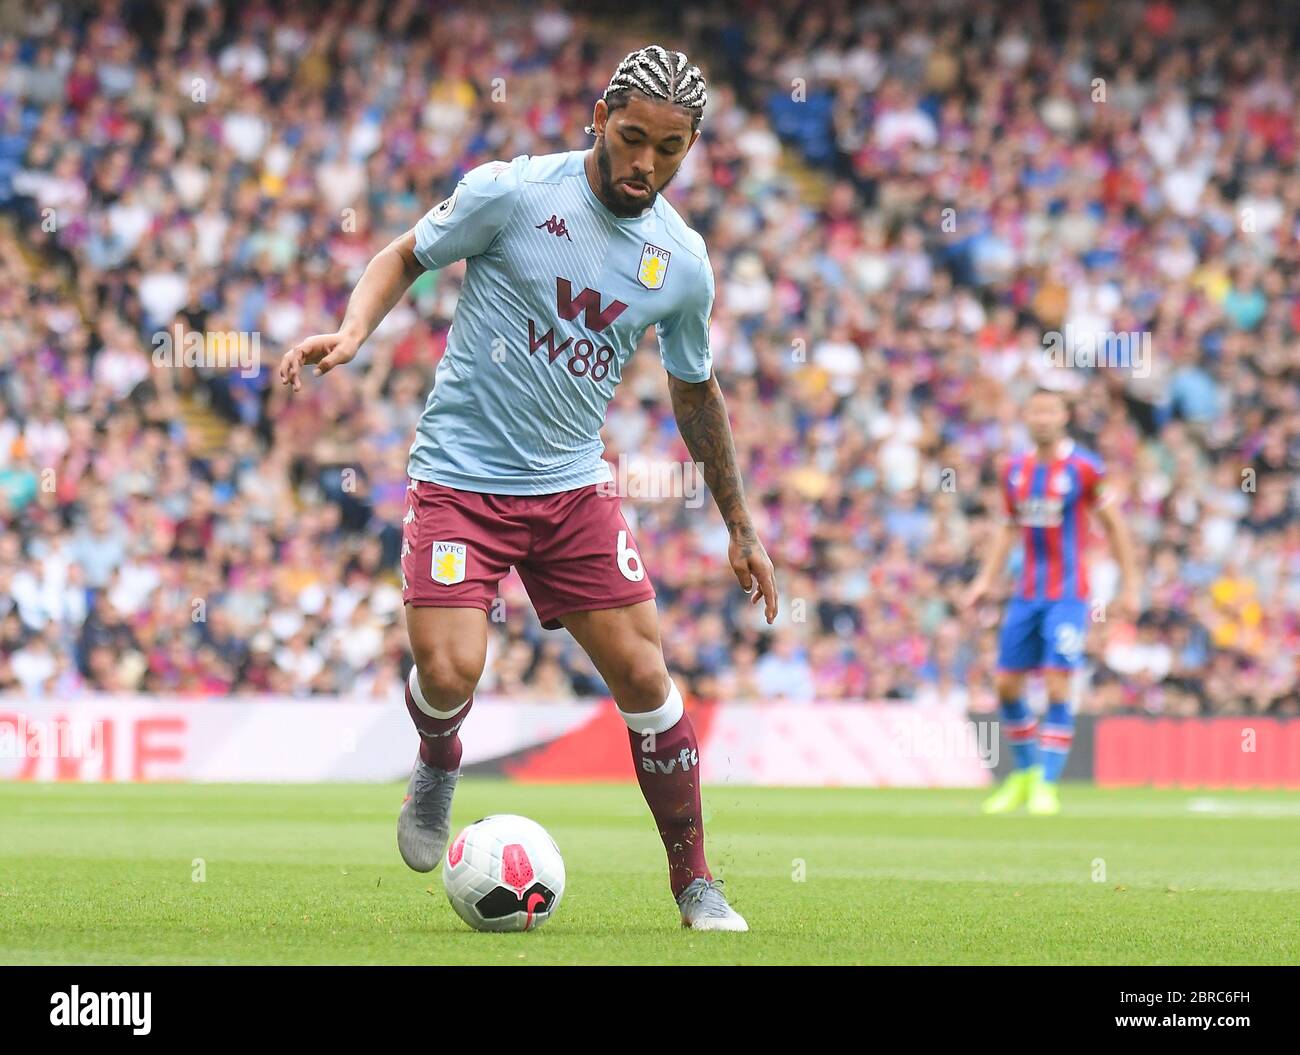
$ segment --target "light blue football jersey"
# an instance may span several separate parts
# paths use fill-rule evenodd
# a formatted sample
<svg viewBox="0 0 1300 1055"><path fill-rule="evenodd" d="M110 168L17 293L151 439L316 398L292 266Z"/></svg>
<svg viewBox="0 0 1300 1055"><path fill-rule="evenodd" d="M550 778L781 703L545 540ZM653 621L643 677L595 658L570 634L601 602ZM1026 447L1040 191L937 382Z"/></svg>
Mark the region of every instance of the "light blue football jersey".
<svg viewBox="0 0 1300 1055"><path fill-rule="evenodd" d="M408 476L464 490L509 495L549 494L612 480L599 434L624 365L648 326L655 325L663 367L683 381L702 382L712 375L708 333L715 284L704 243L662 196L638 218L615 217L596 196L585 174L583 150L483 164L466 174L451 196L430 210L416 225L416 258L432 270L464 257L468 266L447 343L410 452Z"/></svg>

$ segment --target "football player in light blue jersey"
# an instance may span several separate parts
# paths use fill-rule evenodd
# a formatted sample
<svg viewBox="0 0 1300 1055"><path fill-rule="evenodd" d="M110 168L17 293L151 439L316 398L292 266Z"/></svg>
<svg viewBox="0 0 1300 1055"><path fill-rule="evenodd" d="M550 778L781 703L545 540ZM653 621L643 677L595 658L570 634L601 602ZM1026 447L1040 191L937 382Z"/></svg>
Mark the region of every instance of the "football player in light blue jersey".
<svg viewBox="0 0 1300 1055"><path fill-rule="evenodd" d="M415 225L414 257L426 268L439 268L466 256L467 274L442 361L410 454L410 477L491 494L550 494L612 479L598 434L624 366L648 326L655 325L664 367L681 382L707 383L711 374L708 329L714 282L703 241L660 196L633 216L616 216L599 200L587 176L589 152L572 152L483 165L469 172L451 196Z"/></svg>
<svg viewBox="0 0 1300 1055"><path fill-rule="evenodd" d="M712 369L708 330L715 285L705 245L660 195L697 139L707 97L704 76L684 55L652 44L622 60L592 115L590 150L488 163L471 170L445 200L373 258L355 289L338 332L307 338L284 355L281 382L299 391L304 367L315 363L317 377L348 362L421 272L466 259L467 269L448 340L411 450L401 572L414 663L405 696L422 744L398 823L398 847L411 868L430 872L444 855L462 750L459 734L486 660L488 611L503 575L516 567L545 628L566 627L592 658L626 722L638 779L667 852L670 884L684 925L700 930L746 930L706 863L700 792L701 745L663 658L653 589L619 505L599 436L609 401L645 329L654 326L679 429L730 531L729 562L741 586L774 622L779 602L771 562L757 537L739 474L723 396Z"/></svg>

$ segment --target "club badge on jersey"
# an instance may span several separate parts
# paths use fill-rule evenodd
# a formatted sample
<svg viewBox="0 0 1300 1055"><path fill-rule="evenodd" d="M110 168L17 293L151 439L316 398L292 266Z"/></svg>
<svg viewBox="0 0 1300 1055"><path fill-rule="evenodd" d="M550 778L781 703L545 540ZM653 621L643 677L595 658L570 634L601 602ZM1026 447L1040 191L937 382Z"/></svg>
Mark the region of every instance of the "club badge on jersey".
<svg viewBox="0 0 1300 1055"><path fill-rule="evenodd" d="M644 243L638 271L638 280L645 288L653 290L660 289L664 283L671 253L650 243Z"/></svg>

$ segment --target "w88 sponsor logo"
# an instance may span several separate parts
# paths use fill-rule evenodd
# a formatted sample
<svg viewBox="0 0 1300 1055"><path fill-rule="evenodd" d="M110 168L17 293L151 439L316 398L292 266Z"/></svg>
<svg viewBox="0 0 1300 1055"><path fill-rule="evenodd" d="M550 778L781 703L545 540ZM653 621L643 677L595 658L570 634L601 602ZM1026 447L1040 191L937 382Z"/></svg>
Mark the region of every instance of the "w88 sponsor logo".
<svg viewBox="0 0 1300 1055"><path fill-rule="evenodd" d="M587 377L597 383L609 377L616 354L615 349L607 344L600 344L588 338L566 337L557 344L554 325L539 335L539 326L531 317L528 321L529 333L529 355L535 354L545 343L549 364L553 362L572 347L572 353L564 365L575 378ZM599 291L585 288L575 296L569 279L556 277L556 310L561 319L572 322L581 312L586 328L597 333L607 328L627 309L628 305L614 298L608 306L603 306L603 296Z"/></svg>
<svg viewBox="0 0 1300 1055"><path fill-rule="evenodd" d="M546 343L548 363L552 363L572 347L572 353L564 365L575 378L589 377L593 381L602 381L608 377L616 354L611 346L604 344L598 345L589 338L581 338L576 341L569 336L557 345L554 340L554 328L537 337L534 322L529 319L529 352L534 355L542 345Z"/></svg>

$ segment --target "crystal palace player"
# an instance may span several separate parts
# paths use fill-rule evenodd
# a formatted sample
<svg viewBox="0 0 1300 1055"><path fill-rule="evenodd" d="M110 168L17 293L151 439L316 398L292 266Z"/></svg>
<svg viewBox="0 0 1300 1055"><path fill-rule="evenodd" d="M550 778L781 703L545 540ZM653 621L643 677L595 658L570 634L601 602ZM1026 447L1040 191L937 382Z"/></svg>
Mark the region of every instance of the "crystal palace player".
<svg viewBox="0 0 1300 1055"><path fill-rule="evenodd" d="M1082 664L1089 596L1084 556L1088 511L1096 512L1121 568L1122 584L1116 610L1121 619L1134 616L1138 607L1137 580L1129 537L1116 508L1104 496L1104 466L1096 455L1075 445L1065 434L1070 412L1063 394L1038 389L1026 404L1025 421L1035 449L1010 460L1000 479L1007 517L981 570L964 597L967 608L976 604L1002 572L1017 535L1023 540L1023 573L1019 589L1008 604L1000 634L997 688L1003 724L1012 747L1015 771L984 804L985 813L1005 813L1027 803L1030 813L1051 814L1059 812L1058 784L1072 741L1074 718L1069 704L1072 672ZM1050 702L1040 730L1024 699L1025 673L1042 670Z"/></svg>
<svg viewBox="0 0 1300 1055"><path fill-rule="evenodd" d="M722 393L712 371L707 331L715 286L704 242L660 195L697 139L706 97L705 79L683 54L651 45L625 57L593 111L593 149L482 164L465 175L452 194L372 260L351 297L339 332L309 338L286 353L280 379L298 391L303 365L317 364L317 375L348 362L421 271L469 261L447 345L411 449L402 572L414 664L405 697L422 744L398 823L398 847L409 866L424 873L437 867L445 847L462 751L460 737L487 654L487 612L502 577L515 566L545 627L566 627L593 659L628 726L637 777L667 851L670 883L685 925L704 930L746 930L746 923L729 905L705 860L696 736L663 659L653 590L612 488L598 433L624 365L649 325L655 326L677 423L730 532L729 562L741 585L774 621L778 602L772 568L747 509Z"/></svg>

